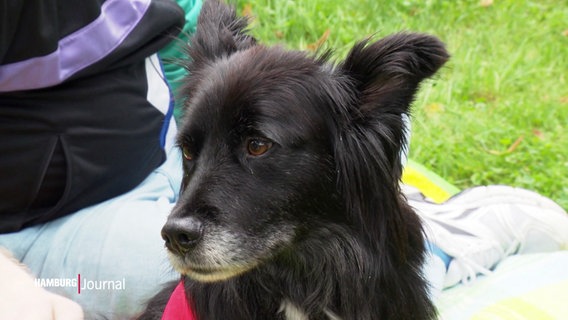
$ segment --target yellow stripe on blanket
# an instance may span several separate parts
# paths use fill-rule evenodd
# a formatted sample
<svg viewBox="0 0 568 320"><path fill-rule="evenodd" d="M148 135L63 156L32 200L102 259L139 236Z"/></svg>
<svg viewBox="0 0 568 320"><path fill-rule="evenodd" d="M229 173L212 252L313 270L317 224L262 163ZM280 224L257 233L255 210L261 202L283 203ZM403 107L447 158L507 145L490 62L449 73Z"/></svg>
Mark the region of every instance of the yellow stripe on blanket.
<svg viewBox="0 0 568 320"><path fill-rule="evenodd" d="M455 194L459 192L459 189L449 183L442 178L415 161L409 159L403 171L402 182L405 184L410 185L418 189L423 194L437 203L441 203L445 201Z"/></svg>
<svg viewBox="0 0 568 320"><path fill-rule="evenodd" d="M485 308L476 314L470 319L475 320L551 320L566 319L568 312L568 305L565 300L559 297L565 297L567 292L568 282L566 281L558 284L543 287L518 297L504 299Z"/></svg>

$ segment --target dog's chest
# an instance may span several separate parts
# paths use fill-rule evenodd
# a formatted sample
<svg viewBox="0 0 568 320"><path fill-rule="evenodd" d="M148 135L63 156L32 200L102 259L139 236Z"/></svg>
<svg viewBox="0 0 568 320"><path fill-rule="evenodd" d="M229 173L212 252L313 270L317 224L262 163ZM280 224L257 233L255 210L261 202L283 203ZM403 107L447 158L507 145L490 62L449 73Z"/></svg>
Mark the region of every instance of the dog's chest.
<svg viewBox="0 0 568 320"><path fill-rule="evenodd" d="M279 312L284 314L284 318L287 320L310 320L306 313L302 310L295 304L288 300L283 300L280 306ZM326 309L323 310L325 314L329 320L343 320L339 316L332 312Z"/></svg>

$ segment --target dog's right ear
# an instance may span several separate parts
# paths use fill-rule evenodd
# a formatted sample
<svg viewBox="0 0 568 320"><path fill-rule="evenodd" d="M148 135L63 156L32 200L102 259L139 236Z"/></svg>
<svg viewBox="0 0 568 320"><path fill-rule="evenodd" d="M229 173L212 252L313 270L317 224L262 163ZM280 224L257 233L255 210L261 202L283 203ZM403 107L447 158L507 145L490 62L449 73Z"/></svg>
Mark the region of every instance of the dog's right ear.
<svg viewBox="0 0 568 320"><path fill-rule="evenodd" d="M406 142L404 115L409 114L409 109L421 81L433 75L447 60L449 56L443 43L435 37L423 34L409 33L399 33L372 43L368 40L356 44L340 67L340 71L350 79L349 84L354 101L347 107L337 109L340 130L335 145L335 156L337 167L339 187L345 197L348 210L353 216L353 221L369 234L379 232L384 242L378 248L396 247L400 253L406 246L407 236L402 216L398 185L402 170L400 157L402 149Z"/></svg>
<svg viewBox="0 0 568 320"><path fill-rule="evenodd" d="M244 17L237 17L236 12L234 7L226 4L219 0L206 0L203 5L199 16L195 34L190 40L188 51L190 60L185 67L190 74L207 64L223 57L227 57L236 52L253 46L256 42L255 38L247 34L248 23L248 19Z"/></svg>

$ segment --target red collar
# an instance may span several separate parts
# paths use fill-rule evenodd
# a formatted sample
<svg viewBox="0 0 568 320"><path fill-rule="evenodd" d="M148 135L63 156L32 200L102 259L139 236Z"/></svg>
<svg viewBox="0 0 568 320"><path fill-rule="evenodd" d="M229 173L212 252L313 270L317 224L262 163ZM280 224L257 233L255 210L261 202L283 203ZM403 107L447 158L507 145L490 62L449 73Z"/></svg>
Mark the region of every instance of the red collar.
<svg viewBox="0 0 568 320"><path fill-rule="evenodd" d="M198 320L188 303L188 300L186 296L183 281L180 281L170 297L163 313L162 320Z"/></svg>

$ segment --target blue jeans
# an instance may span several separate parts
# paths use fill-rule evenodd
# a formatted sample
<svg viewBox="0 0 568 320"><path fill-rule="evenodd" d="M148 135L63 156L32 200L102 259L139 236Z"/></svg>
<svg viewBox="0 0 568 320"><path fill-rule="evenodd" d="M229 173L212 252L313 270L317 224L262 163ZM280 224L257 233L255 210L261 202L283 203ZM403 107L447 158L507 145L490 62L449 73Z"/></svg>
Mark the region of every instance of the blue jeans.
<svg viewBox="0 0 568 320"><path fill-rule="evenodd" d="M84 308L87 318L105 316L111 319L127 318L142 310L145 301L158 292L164 282L178 278L168 262L160 231L170 211L178 197L182 174L180 150L172 147L169 152L167 161L148 176L138 187L127 193L99 204L47 223L27 228L18 232L0 235L0 246L6 247L18 259L27 266L37 278L36 284L78 302Z"/></svg>

